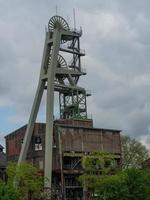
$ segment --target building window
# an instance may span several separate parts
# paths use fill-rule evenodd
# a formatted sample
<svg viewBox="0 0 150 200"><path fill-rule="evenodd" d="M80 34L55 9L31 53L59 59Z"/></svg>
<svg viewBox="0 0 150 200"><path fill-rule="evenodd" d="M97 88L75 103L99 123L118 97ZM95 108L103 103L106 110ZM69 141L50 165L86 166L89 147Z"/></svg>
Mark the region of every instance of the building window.
<svg viewBox="0 0 150 200"><path fill-rule="evenodd" d="M42 149L42 142L41 137L37 136L39 137L35 137L35 151L43 150Z"/></svg>
<svg viewBox="0 0 150 200"><path fill-rule="evenodd" d="M35 151L43 150L42 149L42 145L40 144L35 144Z"/></svg>

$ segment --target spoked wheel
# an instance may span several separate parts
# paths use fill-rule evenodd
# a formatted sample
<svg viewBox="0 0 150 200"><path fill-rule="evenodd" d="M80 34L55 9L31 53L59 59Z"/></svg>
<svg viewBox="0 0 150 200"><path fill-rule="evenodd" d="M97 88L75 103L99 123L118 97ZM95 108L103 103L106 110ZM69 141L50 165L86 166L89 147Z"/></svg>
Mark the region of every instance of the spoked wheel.
<svg viewBox="0 0 150 200"><path fill-rule="evenodd" d="M67 67L67 64L64 58L60 55L58 55L58 61L57 59L58 65L57 67Z"/></svg>
<svg viewBox="0 0 150 200"><path fill-rule="evenodd" d="M49 20L48 27L49 31L52 31L56 28L64 29L65 30L69 30L69 26L65 19L60 16L56 16L58 15L54 16Z"/></svg>
<svg viewBox="0 0 150 200"><path fill-rule="evenodd" d="M67 63L64 58L60 55L58 55L57 63L57 67L61 68L62 67L67 67ZM51 56L50 54L49 61L49 65L51 61Z"/></svg>

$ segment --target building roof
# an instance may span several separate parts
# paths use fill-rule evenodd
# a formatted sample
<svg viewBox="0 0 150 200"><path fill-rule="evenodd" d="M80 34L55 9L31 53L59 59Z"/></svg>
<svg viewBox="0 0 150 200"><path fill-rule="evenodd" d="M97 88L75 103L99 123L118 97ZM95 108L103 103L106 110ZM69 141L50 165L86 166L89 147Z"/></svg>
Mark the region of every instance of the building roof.
<svg viewBox="0 0 150 200"><path fill-rule="evenodd" d="M18 128L12 132L6 135L5 134L5 138L9 137L13 135L16 135L17 131L20 135L20 130L25 129L26 131L27 125L26 123L25 125L24 125L19 128ZM36 124L42 125L41 124L45 125L45 123L43 123L36 122L33 124L37 125Z"/></svg>
<svg viewBox="0 0 150 200"><path fill-rule="evenodd" d="M88 129L91 130L89 129L100 131L104 131L117 132L121 132L121 130L114 129L102 128L88 127L82 126L78 126L66 124L61 124L56 121L56 123L54 120L54 124L57 126L64 128L75 128L80 129L80 128L84 129ZM19 128L5 136L5 138L10 137L8 136L15 135L17 131L19 134L20 133L19 131L23 129L23 128L26 129L27 125L27 124ZM41 123L37 122L34 124L41 124L46 125L45 123Z"/></svg>
<svg viewBox="0 0 150 200"><path fill-rule="evenodd" d="M84 129L88 129L91 130L89 129L93 130L104 131L117 132L121 132L122 130L115 129L101 128L89 127L81 126L77 126L62 124L55 124L58 125L58 126L64 128L62 127L67 128L75 128L80 129L80 128Z"/></svg>

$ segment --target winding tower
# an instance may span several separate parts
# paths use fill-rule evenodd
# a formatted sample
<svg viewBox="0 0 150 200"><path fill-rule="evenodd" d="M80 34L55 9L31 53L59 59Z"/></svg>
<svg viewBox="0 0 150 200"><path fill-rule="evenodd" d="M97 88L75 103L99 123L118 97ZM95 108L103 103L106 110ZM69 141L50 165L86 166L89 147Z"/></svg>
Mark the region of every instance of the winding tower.
<svg viewBox="0 0 150 200"><path fill-rule="evenodd" d="M84 51L80 49L80 38L82 35L82 30L71 29L66 21L60 16L55 15L49 20L48 27L46 34L43 55L38 85L32 108L28 124L22 146L21 151L18 162L19 163L23 162L26 158L27 153L31 139L34 126L42 97L44 91L45 89L47 93L46 102L46 123L45 146L45 163L44 176L48 179L45 183L45 192L47 200L51 199L51 193L52 171L52 152L53 130L53 124L54 96L54 92L58 92L59 94L60 119L87 119L87 114L86 97L90 95L86 91L84 88L79 86L79 80L82 75L86 75L86 71L81 68L81 57L85 55Z"/></svg>

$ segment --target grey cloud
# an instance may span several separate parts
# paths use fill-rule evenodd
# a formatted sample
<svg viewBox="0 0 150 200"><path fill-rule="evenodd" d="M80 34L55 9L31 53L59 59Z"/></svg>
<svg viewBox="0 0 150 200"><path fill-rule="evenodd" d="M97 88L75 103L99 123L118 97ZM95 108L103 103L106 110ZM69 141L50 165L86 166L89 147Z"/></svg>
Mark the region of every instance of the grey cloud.
<svg viewBox="0 0 150 200"><path fill-rule="evenodd" d="M0 106L9 106L13 106L16 112L15 116L10 116L11 123L17 123L17 120L26 123L28 118L37 85L38 77L42 55L44 40L44 27L47 23L49 19L55 12L56 3L58 6L58 13L66 18L68 15L72 21L72 9L76 8L76 21L78 25L83 27L83 36L81 40L81 48L85 48L87 55L83 60L83 67L87 68L87 76L80 81L80 84L93 91L93 96L89 98L88 103L89 114L92 114L96 126L100 127L121 129L125 132L138 138L147 137L149 133L150 105L149 101L150 97L149 91L150 83L150 69L149 65L150 49L150 16L149 12L150 4L148 0L139 1L135 0L131 1L118 0L94 1L79 0L45 1L39 0L37 4L32 0L21 1L17 0L11 1L3 1L0 2L0 26L1 30L0 37L0 91L1 95L0 102ZM41 108L41 115L43 118L43 112L44 98ZM54 109L58 112L57 105Z"/></svg>
<svg viewBox="0 0 150 200"><path fill-rule="evenodd" d="M135 137L138 137L142 135L149 135L150 131L149 133L150 121L149 122L150 114L150 109L149 109L145 111L141 109L139 109L135 110L131 115L129 115L128 131Z"/></svg>

